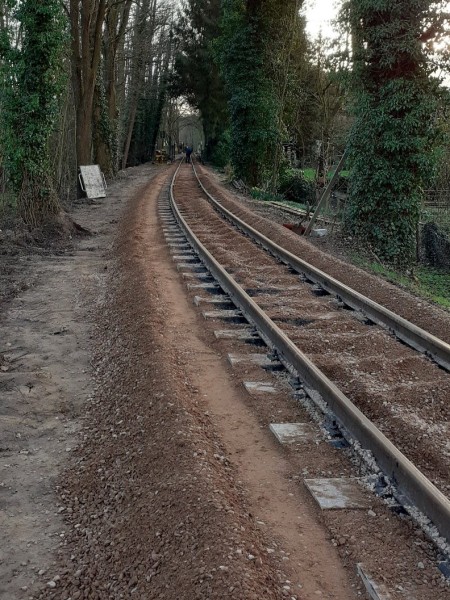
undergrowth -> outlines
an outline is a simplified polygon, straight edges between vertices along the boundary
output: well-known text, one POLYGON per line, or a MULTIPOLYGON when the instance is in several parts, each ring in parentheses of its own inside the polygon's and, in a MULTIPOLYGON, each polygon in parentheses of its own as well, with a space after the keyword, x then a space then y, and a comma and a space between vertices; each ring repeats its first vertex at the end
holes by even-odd
MULTIPOLYGON (((309 181, 315 181, 317 173, 316 169, 310 168, 301 169, 304 178, 309 181)), ((340 173, 340 177, 347 178, 348 178, 349 172, 348 170, 342 170, 340 173)), ((330 180, 334 173, 334 170, 330 170, 327 174, 327 179, 330 180)))
POLYGON ((250 195, 255 199, 265 201, 269 201, 284 202, 284 196, 279 194, 269 192, 256 187, 253 187, 250 191, 250 195))
POLYGON ((0 229, 12 228, 17 223, 18 219, 17 199, 14 194, 10 193, 0 193, 0 229))

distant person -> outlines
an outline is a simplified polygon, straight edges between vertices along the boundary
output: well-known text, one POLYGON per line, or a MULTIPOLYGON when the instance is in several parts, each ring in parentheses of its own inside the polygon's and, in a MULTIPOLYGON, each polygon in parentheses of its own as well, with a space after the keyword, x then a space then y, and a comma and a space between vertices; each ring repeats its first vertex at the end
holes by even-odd
POLYGON ((186 156, 185 161, 186 163, 190 163, 191 161, 192 148, 190 146, 186 146, 185 151, 186 156))

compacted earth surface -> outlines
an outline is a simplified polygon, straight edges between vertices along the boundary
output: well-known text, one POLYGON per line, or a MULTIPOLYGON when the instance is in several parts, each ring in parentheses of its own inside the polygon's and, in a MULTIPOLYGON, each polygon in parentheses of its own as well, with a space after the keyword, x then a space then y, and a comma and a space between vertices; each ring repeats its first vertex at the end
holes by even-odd
MULTIPOLYGON (((258 600, 271 598, 348 600, 367 597, 351 553, 352 516, 349 512, 346 532, 322 518, 312 499, 302 490, 287 456, 263 426, 246 394, 194 306, 164 240, 157 204, 168 194, 168 178, 175 166, 146 165, 126 171, 109 189, 108 198, 77 207, 73 219, 92 233, 52 252, 20 252, 3 260, 0 332, 0 598, 7 600, 56 598, 61 600, 130 598, 179 600, 214 599, 258 600)), ((427 586, 435 599, 445 598, 448 589, 432 564, 433 553, 428 551, 429 559, 413 554, 421 599, 427 586)), ((426 554, 427 542, 406 537, 400 542, 426 554)), ((355 520, 360 532, 374 512, 370 503, 369 518, 362 512, 355 520)), ((401 584, 393 597, 406 598, 401 584)), ((403 524, 397 527, 398 536, 405 535, 403 524)))

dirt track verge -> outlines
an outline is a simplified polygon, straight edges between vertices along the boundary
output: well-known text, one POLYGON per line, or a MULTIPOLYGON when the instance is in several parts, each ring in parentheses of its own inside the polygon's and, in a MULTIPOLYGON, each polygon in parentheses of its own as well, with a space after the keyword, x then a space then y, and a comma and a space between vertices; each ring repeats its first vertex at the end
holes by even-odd
POLYGON ((111 258, 111 244, 124 204, 159 170, 155 166, 147 165, 137 169, 130 169, 111 185, 106 199, 77 207, 73 215, 76 221, 93 231, 93 235, 64 248, 58 247, 56 255, 50 247, 44 252, 27 247, 6 258, 7 270, 2 273, 7 279, 5 289, 9 292, 1 307, 0 328, 0 527, 2 534, 0 549, 0 597, 6 600, 27 599, 33 596, 55 569, 56 554, 62 547, 67 530, 64 520, 65 508, 57 494, 58 477, 78 444, 78 435, 83 423, 84 404, 92 391, 90 341, 94 312, 101 304, 111 258))
POLYGON ((168 308, 160 303, 158 286, 149 267, 150 249, 143 216, 146 202, 154 202, 164 180, 162 173, 147 188, 146 194, 135 197, 119 227, 119 236, 116 242, 116 262, 108 271, 107 292, 98 310, 94 335, 94 365, 96 388, 87 406, 80 445, 72 457, 72 465, 60 481, 60 493, 68 530, 59 564, 47 575, 48 583, 40 598, 87 598, 91 600, 107 598, 223 598, 250 599, 283 597, 283 576, 275 561, 267 556, 262 536, 249 512, 212 426, 186 376, 183 360, 176 348, 167 344, 164 333, 168 308))

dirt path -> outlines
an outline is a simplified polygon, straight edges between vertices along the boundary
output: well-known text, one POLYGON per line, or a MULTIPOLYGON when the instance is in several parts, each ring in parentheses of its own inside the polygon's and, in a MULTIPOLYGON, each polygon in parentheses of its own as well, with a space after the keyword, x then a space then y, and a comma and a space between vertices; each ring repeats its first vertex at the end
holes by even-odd
POLYGON ((35 258, 29 265, 36 284, 13 301, 1 325, 0 420, 0 523, 6 542, 0 546, 0 599, 11 600, 38 598, 106 600, 124 598, 182 600, 230 599, 351 600, 364 594, 351 560, 345 569, 336 544, 321 522, 311 499, 300 489, 287 459, 251 409, 240 381, 236 380, 188 295, 163 238, 157 212, 158 196, 167 192, 166 178, 171 168, 146 166, 129 171, 126 179, 113 185, 106 201, 79 209, 76 220, 98 232, 65 257, 35 258))

